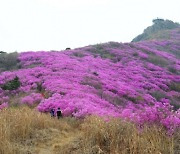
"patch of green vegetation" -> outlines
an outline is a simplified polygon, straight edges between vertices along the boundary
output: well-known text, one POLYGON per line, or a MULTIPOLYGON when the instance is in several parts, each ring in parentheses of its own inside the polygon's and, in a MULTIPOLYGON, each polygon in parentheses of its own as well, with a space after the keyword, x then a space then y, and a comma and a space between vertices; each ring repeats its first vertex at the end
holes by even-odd
POLYGON ((85 56, 83 53, 79 52, 74 52, 73 55, 77 57, 80 57, 81 58, 85 56))
POLYGON ((162 57, 155 55, 149 55, 149 58, 147 59, 149 62, 159 66, 164 67, 168 66, 168 64, 169 64, 167 60, 162 57))
POLYGON ((161 39, 159 40, 163 39, 167 39, 166 40, 170 39, 170 32, 167 30, 161 30, 156 33, 150 34, 149 35, 146 40, 155 39, 161 39))
POLYGON ((122 46, 123 45, 117 42, 109 42, 108 45, 109 43, 110 47, 114 48, 118 48, 122 46))
POLYGON ((129 100, 133 102, 134 104, 138 104, 139 102, 144 101, 144 98, 143 97, 139 95, 140 96, 133 97, 126 95, 125 94, 124 98, 129 100))
POLYGON ((140 47, 134 45, 129 43, 128 45, 132 48, 136 48, 134 49, 139 50, 149 55, 154 55, 156 54, 147 49, 140 47))
POLYGON ((94 57, 97 57, 98 55, 102 58, 107 59, 111 59, 112 60, 116 55, 110 52, 106 49, 102 46, 104 45, 98 44, 96 46, 95 44, 91 50, 87 50, 92 53, 93 53, 94 57))
POLYGON ((174 91, 180 92, 180 83, 172 82, 169 86, 170 89, 174 91))
POLYGON ((34 68, 38 66, 39 66, 43 65, 39 62, 34 62, 34 63, 24 67, 22 68, 34 68))
POLYGON ((7 71, 19 69, 20 67, 18 59, 18 53, 16 52, 11 53, 7 54, 9 53, 0 53, 0 72, 3 71, 7 71))
POLYGON ((157 101, 159 101, 163 98, 166 98, 166 94, 164 92, 160 91, 155 91, 151 93, 151 96, 155 98, 156 98, 157 101))
POLYGON ((180 98, 177 98, 175 97, 170 100, 170 104, 172 105, 174 110, 177 111, 179 108, 180 110, 180 105, 179 101, 180 103, 180 98))
POLYGON ((172 50, 172 46, 168 45, 164 46, 160 46, 156 48, 159 50, 164 51, 168 53, 170 53, 177 57, 178 58, 180 58, 180 53, 178 49, 176 50, 172 50))
POLYGON ((13 80, 9 81, 6 83, 1 87, 3 90, 15 90, 19 88, 21 83, 20 82, 18 77, 16 76, 13 80))
POLYGON ((168 68, 168 69, 171 73, 176 74, 180 74, 180 73, 177 69, 172 66, 171 66, 169 67, 168 68))
POLYGON ((144 101, 144 98, 141 96, 137 96, 136 99, 136 101, 144 101))
POLYGON ((82 80, 81 84, 86 85, 88 85, 95 88, 96 89, 102 89, 102 83, 95 78, 93 77, 86 76, 85 78, 84 76, 83 82, 82 80))

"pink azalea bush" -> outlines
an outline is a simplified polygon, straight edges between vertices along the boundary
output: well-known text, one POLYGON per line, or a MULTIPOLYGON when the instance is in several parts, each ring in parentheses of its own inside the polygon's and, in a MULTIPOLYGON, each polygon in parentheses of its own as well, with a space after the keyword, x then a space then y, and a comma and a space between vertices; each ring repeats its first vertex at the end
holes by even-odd
POLYGON ((8 103, 6 101, 4 104, 3 102, 0 106, 0 110, 1 110, 8 107, 8 103))
POLYGON ((31 93, 30 95, 26 96, 21 99, 21 104, 26 104, 30 106, 32 106, 36 104, 39 104, 43 98, 41 94, 37 93, 31 93))

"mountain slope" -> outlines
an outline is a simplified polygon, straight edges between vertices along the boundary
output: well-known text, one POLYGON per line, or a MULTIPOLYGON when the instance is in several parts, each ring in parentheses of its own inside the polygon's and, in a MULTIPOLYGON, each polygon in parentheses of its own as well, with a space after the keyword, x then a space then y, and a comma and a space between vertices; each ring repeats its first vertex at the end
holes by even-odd
POLYGON ((120 43, 112 42, 79 48, 73 50, 48 52, 43 51, 39 52, 28 52, 20 53, 18 59, 22 69, 11 71, 7 71, 0 74, 0 100, 1 108, 8 106, 14 106, 26 104, 32 107, 36 107, 41 112, 49 112, 49 109, 61 107, 64 116, 73 116, 81 118, 87 115, 93 114, 101 116, 112 116, 126 118, 136 122, 140 125, 147 123, 160 123, 171 131, 180 126, 180 114, 179 110, 180 104, 180 63, 179 59, 180 45, 180 35, 178 29, 173 29, 170 34, 173 39, 160 41, 143 41, 135 43, 120 43), (16 87, 14 82, 15 77, 20 83, 20 87, 16 87), (7 89, 2 87, 10 87, 7 89))

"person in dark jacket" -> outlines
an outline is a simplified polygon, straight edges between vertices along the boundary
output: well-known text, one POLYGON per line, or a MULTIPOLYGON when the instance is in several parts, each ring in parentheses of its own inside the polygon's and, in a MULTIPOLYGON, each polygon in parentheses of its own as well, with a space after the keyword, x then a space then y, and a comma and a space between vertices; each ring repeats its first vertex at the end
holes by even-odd
POLYGON ((58 119, 60 119, 62 116, 62 112, 60 108, 58 108, 56 114, 58 119))
POLYGON ((51 117, 55 117, 55 109, 51 109, 50 111, 51 117))

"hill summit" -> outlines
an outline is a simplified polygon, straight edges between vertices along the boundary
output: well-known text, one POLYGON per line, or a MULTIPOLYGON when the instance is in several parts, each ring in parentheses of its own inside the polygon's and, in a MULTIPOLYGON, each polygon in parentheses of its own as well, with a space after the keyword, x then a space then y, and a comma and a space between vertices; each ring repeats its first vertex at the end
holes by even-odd
POLYGON ((170 20, 158 19, 158 18, 153 20, 153 25, 146 28, 143 33, 139 35, 132 40, 132 42, 137 42, 145 40, 160 39, 171 39, 169 35, 171 35, 168 33, 172 32, 170 30, 178 28, 180 28, 180 24, 172 21, 170 20))

